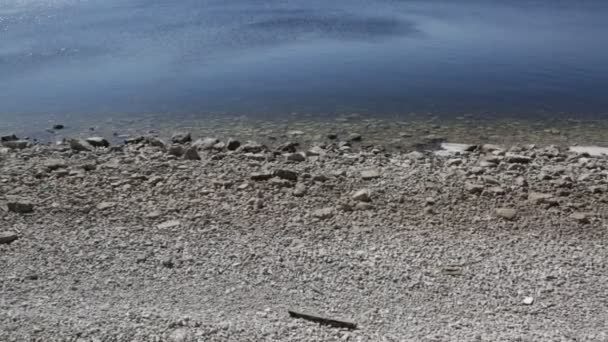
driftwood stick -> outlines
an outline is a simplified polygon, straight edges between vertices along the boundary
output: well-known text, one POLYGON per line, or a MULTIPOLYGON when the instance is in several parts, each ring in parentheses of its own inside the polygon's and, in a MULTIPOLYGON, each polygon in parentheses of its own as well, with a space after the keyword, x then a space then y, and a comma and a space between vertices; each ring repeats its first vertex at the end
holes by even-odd
POLYGON ((291 317, 295 318, 299 318, 319 323, 320 324, 341 328, 353 329, 357 329, 357 325, 358 324, 342 320, 335 319, 323 317, 319 315, 308 313, 304 313, 289 309, 288 312, 291 317))

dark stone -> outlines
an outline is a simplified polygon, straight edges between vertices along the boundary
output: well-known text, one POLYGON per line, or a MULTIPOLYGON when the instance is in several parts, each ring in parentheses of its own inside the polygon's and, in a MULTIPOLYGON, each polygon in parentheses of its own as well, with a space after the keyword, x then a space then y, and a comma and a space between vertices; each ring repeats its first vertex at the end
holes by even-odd
POLYGON ((226 144, 226 148, 230 151, 233 151, 238 149, 241 145, 241 144, 238 140, 230 139, 229 139, 226 144))

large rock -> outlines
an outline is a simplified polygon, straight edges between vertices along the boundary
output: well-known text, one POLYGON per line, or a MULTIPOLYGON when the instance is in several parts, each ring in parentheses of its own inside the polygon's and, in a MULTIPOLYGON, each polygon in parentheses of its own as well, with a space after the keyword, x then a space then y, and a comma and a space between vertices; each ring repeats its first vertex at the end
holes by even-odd
POLYGON ((109 209, 115 207, 117 203, 115 202, 105 202, 105 201, 100 203, 95 207, 99 210, 104 210, 109 209))
POLYGON ((484 188, 484 186, 483 185, 469 182, 466 182, 464 186, 466 191, 472 194, 479 194, 483 192, 484 188))
POLYGON ((296 197, 301 197, 305 195, 307 191, 307 189, 305 185, 301 183, 297 183, 293 191, 293 195, 296 197))
POLYGON ((201 158, 196 147, 192 146, 185 151, 184 155, 184 159, 189 160, 201 160, 201 158))
POLYGON ((554 196, 551 194, 542 193, 536 192, 530 192, 528 195, 528 201, 534 204, 541 204, 546 203, 553 204, 554 200, 554 196))
POLYGON ((319 146, 314 146, 307 151, 306 150, 306 155, 309 156, 321 156, 326 154, 326 150, 319 146))
POLYGON ((213 138, 206 138, 204 139, 199 139, 195 141, 192 145, 193 146, 199 148, 203 150, 209 150, 213 149, 216 144, 219 143, 219 139, 213 138))
POLYGON ((285 142, 277 147, 277 151, 282 152, 294 153, 297 151, 297 147, 300 145, 296 142, 285 142))
POLYGON ((267 150, 266 146, 263 145, 256 142, 251 142, 251 141, 241 146, 238 149, 239 152, 248 153, 259 153, 263 152, 267 150))
POLYGON ((0 140, 1 142, 16 141, 20 139, 14 134, 11 134, 9 135, 5 135, 0 137, 0 140))
POLYGON ((509 163, 517 163, 524 164, 532 162, 532 158, 528 156, 518 154, 510 153, 506 153, 505 158, 504 160, 509 163))
POLYGON ((34 211, 34 204, 29 199, 18 197, 12 196, 7 198, 7 206, 9 210, 10 211, 18 213, 30 213, 34 211))
POLYGON ((333 217, 335 210, 333 207, 328 207, 326 208, 318 209, 312 212, 313 217, 323 220, 333 217))
POLYGON ((3 141, 2 144, 4 146, 11 149, 25 149, 25 148, 29 147, 30 144, 29 141, 25 140, 11 140, 9 141, 3 141))
POLYGON ((295 152, 297 153, 291 153, 286 155, 286 159, 289 161, 300 162, 302 162, 306 160, 306 156, 304 153, 300 152, 295 152))
POLYGON ((178 157, 180 157, 184 155, 185 154, 185 150, 183 146, 179 145, 173 145, 169 148, 168 153, 169 154, 178 157))
POLYGON ((67 167, 66 162, 62 159, 53 158, 51 159, 47 159, 43 164, 46 170, 49 171, 53 171, 58 169, 62 169, 67 167))
POLYGON ((175 134, 171 137, 171 141, 174 143, 179 144, 184 144, 192 141, 191 134, 186 132, 180 132, 175 134))
POLYGON ((0 244, 9 244, 14 241, 18 239, 18 235, 16 233, 8 231, 3 231, 1 232, 0 233, 0 244))
POLYGON ((371 192, 367 189, 361 189, 354 193, 352 197, 354 200, 362 202, 371 202, 371 192))
POLYGON ((91 151, 93 150, 93 146, 86 141, 87 140, 79 139, 70 139, 69 142, 70 148, 75 151, 82 152, 87 151, 91 151))
POLYGON ((569 151, 580 154, 586 154, 592 156, 597 156, 608 155, 608 147, 592 146, 573 146, 569 148, 569 151))
POLYGON ((101 137, 90 137, 85 140, 92 146, 95 147, 108 147, 111 145, 110 144, 105 138, 101 137))
POLYGON ((515 219, 517 215, 517 211, 516 209, 508 208, 497 208, 495 211, 497 217, 499 217, 510 221, 515 219))
POLYGON ((291 170, 283 169, 276 169, 278 170, 274 170, 273 174, 274 176, 279 178, 284 179, 291 181, 297 181, 298 176, 297 172, 291 170))
POLYGON ((454 143, 441 143, 441 146, 440 144, 441 149, 453 154, 461 154, 466 152, 470 152, 475 150, 477 146, 475 145, 468 144, 454 143))
POLYGON ((241 144, 238 140, 230 139, 226 142, 226 146, 227 150, 232 151, 234 151, 238 149, 241 145, 241 144))
POLYGON ((370 180, 380 178, 380 172, 376 169, 369 169, 367 170, 362 170, 361 173, 361 178, 365 180, 370 180))
POLYGON ((137 137, 132 137, 125 139, 125 143, 128 144, 138 144, 143 142, 147 139, 143 136, 135 136, 137 137))
POLYGON ((250 178, 255 181, 263 181, 271 179, 273 176, 273 174, 269 172, 255 172, 250 175, 250 178))
POLYGON ((160 148, 163 150, 165 150, 167 145, 162 139, 155 137, 147 137, 146 140, 147 143, 152 146, 160 148))
POLYGON ((580 212, 575 212, 570 215, 570 218, 580 223, 585 224, 586 224, 590 223, 589 215, 588 213, 580 212))

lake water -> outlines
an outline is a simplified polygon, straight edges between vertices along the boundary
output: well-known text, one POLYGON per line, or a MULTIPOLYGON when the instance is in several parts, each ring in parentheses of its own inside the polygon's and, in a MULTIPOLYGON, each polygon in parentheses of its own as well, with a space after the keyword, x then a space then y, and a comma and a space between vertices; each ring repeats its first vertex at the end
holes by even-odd
POLYGON ((432 113, 443 117, 474 113, 483 117, 523 116, 537 118, 562 116, 573 117, 608 118, 608 1, 514 0, 510 1, 384 0, 179 0, 0 0, 0 121, 23 117, 38 119, 64 115, 121 115, 133 117, 146 113, 166 113, 167 118, 186 114, 284 115, 292 112, 326 116, 348 113, 364 113, 381 116, 409 113, 432 113))

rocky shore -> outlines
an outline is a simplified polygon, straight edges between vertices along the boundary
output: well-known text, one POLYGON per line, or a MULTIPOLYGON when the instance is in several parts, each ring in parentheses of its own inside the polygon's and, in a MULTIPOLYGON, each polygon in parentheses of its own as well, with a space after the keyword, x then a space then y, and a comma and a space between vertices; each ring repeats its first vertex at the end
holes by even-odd
POLYGON ((230 139, 200 138, 182 132, 164 140, 150 135, 129 138, 121 145, 99 137, 66 139, 62 144, 35 144, 12 135, 3 137, 0 149, 0 341, 586 341, 606 341, 608 316, 608 226, 605 219, 608 200, 608 159, 606 149, 563 146, 449 144, 444 141, 428 141, 400 151, 361 144, 361 135, 327 135, 308 145, 287 140, 260 143, 230 139), (328 326, 287 313, 294 309, 356 324, 356 328, 328 326))

